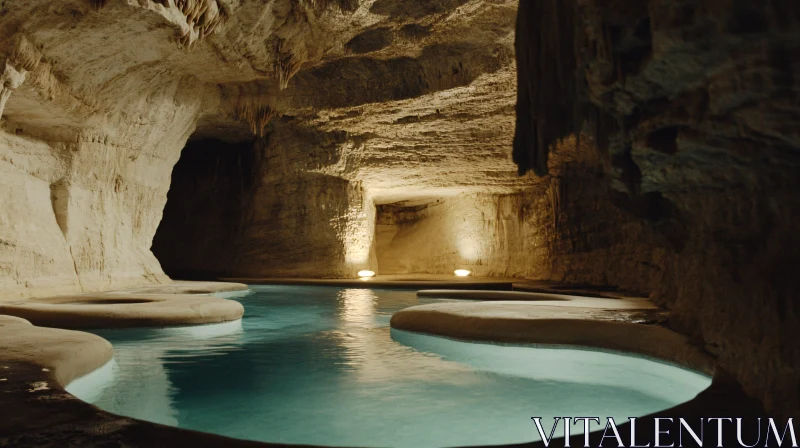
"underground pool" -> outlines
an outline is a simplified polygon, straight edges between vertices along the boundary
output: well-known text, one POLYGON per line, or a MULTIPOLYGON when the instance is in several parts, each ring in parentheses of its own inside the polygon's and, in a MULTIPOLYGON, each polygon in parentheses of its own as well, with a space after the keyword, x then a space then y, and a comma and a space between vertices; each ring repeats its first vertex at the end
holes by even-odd
POLYGON ((233 298, 242 302, 246 310, 243 321, 199 327, 94 331, 114 344, 114 360, 101 369, 72 383, 67 389, 78 397, 114 413, 159 423, 246 439, 271 442, 341 446, 431 447, 513 443, 539 439, 531 416, 543 416, 547 426, 555 416, 592 415, 625 419, 658 411, 688 400, 710 384, 708 377, 660 362, 637 357, 579 349, 466 343, 389 329, 389 319, 394 312, 413 305, 449 301, 445 299, 418 299, 412 291, 286 286, 253 286, 249 294, 233 298))

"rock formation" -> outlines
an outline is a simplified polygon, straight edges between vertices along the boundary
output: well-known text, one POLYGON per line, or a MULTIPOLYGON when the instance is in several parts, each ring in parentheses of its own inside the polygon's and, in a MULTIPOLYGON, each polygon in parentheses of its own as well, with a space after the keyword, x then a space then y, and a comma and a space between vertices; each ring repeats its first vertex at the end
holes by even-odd
POLYGON ((591 0, 522 0, 490 0, 4 0, 0 6, 0 300, 168 283, 172 277, 353 277, 365 267, 384 273, 446 273, 465 266, 477 275, 508 276, 600 285, 646 293, 675 312, 670 325, 691 335, 772 411, 787 415, 800 409, 797 288, 792 275, 798 266, 798 121, 798 5, 792 0, 745 1, 641 0, 606 2, 591 0))
MULTIPOLYGON (((515 2, 384 2, 280 0, 265 2, 250 0, 133 0, 4 2, 0 31, 3 61, 1 171, 4 208, 0 212, 0 290, 14 298, 98 290, 169 281, 149 249, 165 205, 172 170, 186 144, 212 140, 246 144, 275 155, 253 154, 264 169, 250 172, 265 179, 243 179, 266 206, 254 205, 256 226, 239 240, 222 235, 227 244, 248 245, 250 255, 235 254, 242 268, 226 267, 243 275, 262 274, 251 267, 262 264, 274 274, 349 276, 373 260, 370 192, 353 176, 343 176, 334 161, 347 133, 329 123, 342 118, 329 111, 362 107, 374 103, 404 100, 468 85, 481 76, 511 65, 515 2), (303 254, 316 254, 316 260, 297 272, 290 265, 309 261, 303 254), (274 263, 276 251, 297 256, 274 263), (251 246, 271 235, 283 240, 251 246), (289 168, 284 172, 273 171, 271 162, 289 168), (276 147, 282 132, 288 147, 276 147), (275 188, 287 188, 287 194, 277 196, 275 188), (319 155, 319 160, 307 160, 305 153, 319 155), (379 45, 362 43, 379 36, 379 45), (306 246, 322 247, 308 252, 306 246)), ((506 155, 497 141, 493 149, 496 159, 506 155)), ((194 251, 182 255, 197 262, 194 251)), ((512 119, 505 113, 506 128, 512 119)))
POLYGON ((649 261, 657 272, 649 289, 655 300, 673 310, 672 326, 695 336, 744 386, 746 391, 762 399, 769 410, 788 417, 800 410, 800 347, 797 343, 799 316, 798 284, 794 274, 800 264, 800 238, 796 228, 800 211, 798 166, 800 95, 798 30, 800 3, 789 1, 623 1, 619 2, 542 0, 520 3, 517 40, 520 85, 514 155, 521 172, 547 173, 548 152, 561 139, 585 130, 593 136, 604 163, 608 187, 615 204, 644 221, 663 245, 649 261))

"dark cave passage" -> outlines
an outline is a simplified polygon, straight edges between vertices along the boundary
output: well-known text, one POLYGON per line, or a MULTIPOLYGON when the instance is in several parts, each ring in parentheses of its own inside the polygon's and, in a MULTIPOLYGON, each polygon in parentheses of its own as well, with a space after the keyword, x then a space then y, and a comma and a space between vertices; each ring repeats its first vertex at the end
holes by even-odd
POLYGON ((258 164, 253 142, 230 143, 215 139, 205 139, 189 142, 182 152, 179 160, 173 170, 167 201, 160 224, 153 240, 152 250, 167 275, 175 279, 208 279, 231 274, 230 267, 237 252, 232 245, 239 239, 235 237, 241 232, 241 224, 254 185, 258 164))

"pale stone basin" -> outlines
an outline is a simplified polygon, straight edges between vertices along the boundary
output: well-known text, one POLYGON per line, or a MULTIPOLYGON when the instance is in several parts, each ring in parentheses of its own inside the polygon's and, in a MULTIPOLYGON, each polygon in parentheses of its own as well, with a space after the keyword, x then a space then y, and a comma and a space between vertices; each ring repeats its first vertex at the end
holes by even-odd
POLYGON ((0 313, 25 319, 38 326, 73 329, 96 328, 152 327, 160 327, 217 323, 240 319, 245 311, 239 302, 206 295, 172 294, 142 294, 98 293, 41 298, 12 302, 0 302, 0 313))

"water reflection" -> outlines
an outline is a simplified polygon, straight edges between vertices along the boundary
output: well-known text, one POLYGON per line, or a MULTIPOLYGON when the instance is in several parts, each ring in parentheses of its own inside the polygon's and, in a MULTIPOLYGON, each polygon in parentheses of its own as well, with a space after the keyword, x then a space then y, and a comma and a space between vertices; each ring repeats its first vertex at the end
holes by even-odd
POLYGON ((67 386, 67 391, 108 411, 167 425, 178 426, 178 413, 173 398, 178 390, 170 379, 168 363, 191 362, 195 352, 202 351, 208 356, 221 355, 240 345, 242 330, 241 320, 222 324, 158 329, 105 330, 95 332, 113 343, 115 356, 111 362, 87 378, 80 379, 67 386))
POLYGON ((376 326, 375 317, 376 313, 375 311, 378 298, 374 290, 368 289, 343 289, 337 293, 337 300, 339 309, 338 313, 344 327, 349 327, 353 326, 368 327, 376 326))
POLYGON ((432 353, 419 351, 407 346, 396 343, 389 336, 388 322, 394 310, 408 306, 408 293, 396 291, 381 291, 380 302, 375 291, 366 289, 343 289, 337 294, 341 329, 331 331, 329 335, 334 343, 343 348, 344 352, 337 355, 345 359, 344 363, 350 370, 349 381, 373 383, 363 389, 364 393, 380 394, 386 391, 376 383, 421 379, 428 382, 461 383, 474 383, 474 377, 462 377, 451 375, 456 371, 470 371, 468 367, 454 362, 442 362, 439 356, 432 353))

